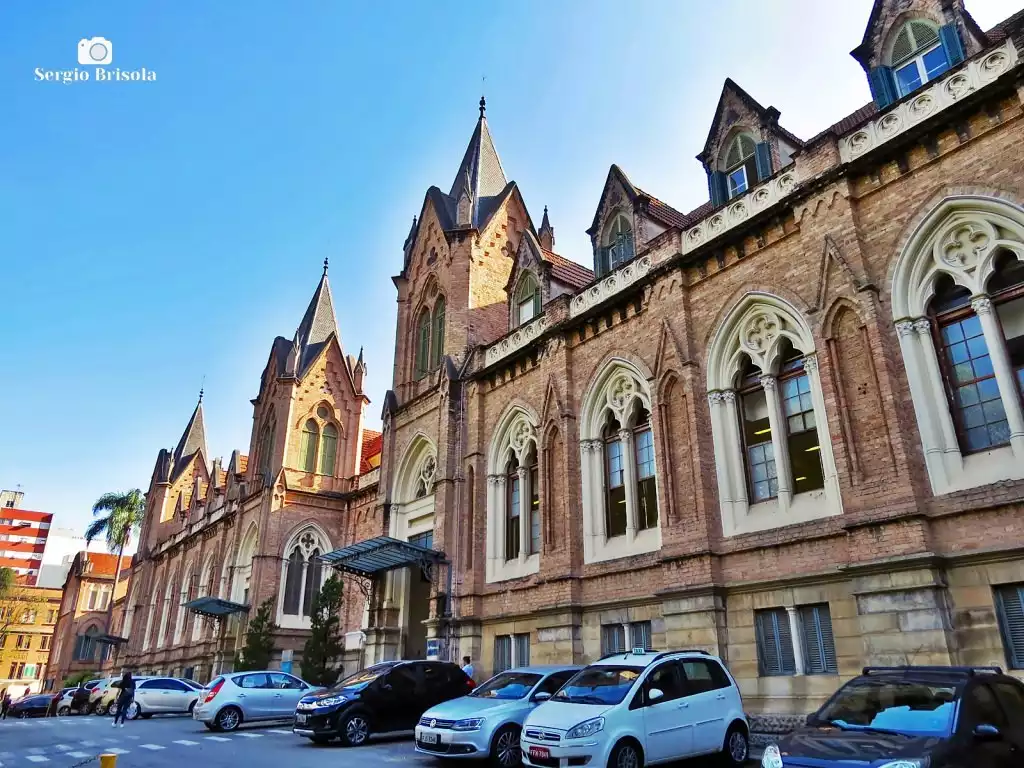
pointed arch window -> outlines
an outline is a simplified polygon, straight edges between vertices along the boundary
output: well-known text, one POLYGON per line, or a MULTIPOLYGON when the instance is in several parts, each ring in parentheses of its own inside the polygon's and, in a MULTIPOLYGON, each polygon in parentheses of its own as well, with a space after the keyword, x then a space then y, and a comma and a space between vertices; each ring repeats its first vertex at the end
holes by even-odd
POLYGON ((431 319, 432 329, 430 364, 431 371, 439 367, 444 353, 445 329, 445 320, 446 304, 444 296, 439 296, 435 303, 431 319))
POLYGON ((522 491, 518 460, 513 456, 506 466, 506 491, 507 495, 506 504, 505 529, 505 561, 519 559, 521 542, 520 533, 520 521, 522 498, 522 491))
POLYGON ((541 542, 541 513, 538 463, 537 432, 533 416, 518 408, 511 408, 502 418, 493 434, 489 451, 485 534, 486 548, 486 576, 488 583, 522 577, 538 571, 541 542))
POLYGON ((650 414, 641 404, 636 403, 633 421, 633 436, 636 466, 637 526, 638 530, 654 529, 658 524, 658 511, 654 446, 650 414))
POLYGON ((541 545, 540 496, 538 460, 536 446, 532 446, 527 459, 527 466, 529 501, 529 545, 527 549, 527 555, 539 554, 541 545))
POLYGON ((318 593, 322 585, 322 564, 319 558, 321 554, 319 548, 314 548, 310 554, 306 566, 305 581, 303 590, 302 613, 303 617, 311 615, 312 598, 314 594, 318 593))
POLYGON ((265 486, 270 484, 272 467, 271 465, 275 434, 275 423, 272 418, 267 420, 261 432, 261 436, 259 446, 259 469, 260 479, 265 486))
POLYGON ((757 143, 749 134, 741 133, 732 138, 723 156, 722 164, 727 184, 728 198, 733 198, 744 193, 759 180, 756 157, 757 143))
POLYGON ((319 558, 321 554, 329 549, 328 543, 312 528, 307 528, 290 542, 283 577, 283 594, 280 611, 287 622, 287 617, 294 617, 291 621, 307 619, 311 613, 313 595, 318 593, 322 586, 323 578, 322 564, 319 558))
POLYGON ((300 451, 300 469, 306 472, 313 472, 316 466, 317 448, 319 440, 319 428, 317 424, 312 418, 305 422, 302 432, 300 451))
POLYGON ((298 615, 301 599, 303 584, 303 571, 304 561, 300 547, 296 546, 288 557, 283 609, 283 613, 287 615, 298 615))
POLYGON ((623 213, 618 213, 611 220, 606 228, 601 247, 599 251, 598 266, 598 274, 605 274, 616 269, 623 264, 633 259, 635 255, 635 248, 633 232, 629 217, 623 213))
POLYGON ((627 522, 625 469, 622 440, 620 436, 621 426, 610 411, 603 431, 606 489, 605 512, 605 534, 608 539, 626 534, 627 522))
POLYGON ((335 475, 338 434, 338 428, 333 424, 329 423, 324 426, 321 440, 319 473, 323 475, 335 475))
POLYGON ((430 358, 431 320, 429 311, 425 307, 420 313, 416 325, 416 342, 415 357, 416 379, 424 378, 430 369, 430 358))
POLYGON ((520 279, 515 294, 515 317, 516 325, 524 325, 540 314, 541 308, 541 293, 537 280, 531 272, 525 272, 520 279))

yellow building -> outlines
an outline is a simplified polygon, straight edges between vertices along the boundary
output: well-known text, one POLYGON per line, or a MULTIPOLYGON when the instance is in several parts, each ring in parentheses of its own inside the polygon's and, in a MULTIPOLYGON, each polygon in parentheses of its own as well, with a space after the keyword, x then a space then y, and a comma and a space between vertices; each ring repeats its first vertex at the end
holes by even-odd
POLYGON ((35 693, 42 689, 61 600, 62 590, 27 586, 16 586, 0 599, 0 690, 8 689, 14 699, 24 694, 27 689, 35 693))

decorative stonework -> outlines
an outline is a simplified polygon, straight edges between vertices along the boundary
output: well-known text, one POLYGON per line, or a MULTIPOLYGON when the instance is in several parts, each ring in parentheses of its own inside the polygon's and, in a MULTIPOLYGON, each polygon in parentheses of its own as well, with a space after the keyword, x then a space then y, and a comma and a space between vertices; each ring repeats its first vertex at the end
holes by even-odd
POLYGON ((756 214, 785 198, 796 187, 797 179, 794 169, 790 168, 777 176, 755 187, 749 192, 736 198, 722 209, 717 211, 693 227, 684 232, 682 238, 682 253, 686 254, 715 239, 726 232, 745 222, 756 214))
POLYGON ((570 316, 574 317, 583 313, 629 287, 649 273, 652 263, 649 255, 643 255, 624 265, 597 282, 587 288, 581 293, 573 297, 570 306, 570 316))
POLYGON ((518 328, 486 349, 484 356, 485 365, 489 366, 498 361, 526 346, 532 341, 540 336, 547 327, 547 318, 543 315, 525 325, 518 328))
POLYGON ((963 67, 919 92, 914 97, 900 103, 884 114, 839 140, 839 151, 842 162, 850 162, 892 139, 950 106, 964 97, 988 85, 1017 64, 1018 53, 1011 40, 1007 40, 1003 45, 980 58, 969 62, 963 67))
POLYGON ((913 322, 908 320, 896 322, 895 326, 899 337, 910 337, 915 331, 913 322))
POLYGON ((992 311, 992 304, 991 299, 983 296, 974 299, 971 303, 971 307, 978 316, 989 315, 992 311))

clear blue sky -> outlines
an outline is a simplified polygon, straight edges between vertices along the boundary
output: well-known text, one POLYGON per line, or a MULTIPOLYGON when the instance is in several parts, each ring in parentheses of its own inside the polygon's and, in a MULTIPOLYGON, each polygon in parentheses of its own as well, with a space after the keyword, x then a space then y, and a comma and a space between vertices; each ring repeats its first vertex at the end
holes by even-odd
MULTIPOLYGON (((56 513, 59 524, 84 529, 92 503, 102 492, 147 486, 157 450, 177 442, 205 376, 208 445, 215 456, 248 449, 252 399, 274 335, 292 335, 328 256, 344 347, 353 354, 366 347, 373 424, 391 381, 395 293, 389 277, 401 270, 401 244, 430 184, 448 188, 472 130, 484 75, 489 121, 506 173, 519 183, 536 222, 547 203, 557 234, 557 251, 588 263, 588 227, 610 163, 619 163, 635 183, 685 211, 706 199, 705 177, 694 156, 702 147, 723 81, 729 75, 761 102, 779 107, 785 127, 806 138, 870 99, 863 73, 848 53, 861 39, 871 0, 755 0, 606 2, 268 2, 37 2, 9 0, 0 6, 4 43, 0 48, 0 261, 3 291, 0 337, 5 363, 0 385, 0 488, 23 487, 27 507, 56 513), (34 67, 73 69, 80 37, 109 37, 117 68, 156 70, 156 83, 44 83, 33 80, 34 67)), ((967 6, 985 29, 1019 9, 1022 0, 968 0, 967 6)))

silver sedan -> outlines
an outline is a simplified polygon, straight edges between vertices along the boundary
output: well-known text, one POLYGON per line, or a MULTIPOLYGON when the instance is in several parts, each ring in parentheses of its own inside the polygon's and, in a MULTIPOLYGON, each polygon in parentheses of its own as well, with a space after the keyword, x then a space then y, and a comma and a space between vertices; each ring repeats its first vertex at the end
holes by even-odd
POLYGON ((315 690, 311 685, 290 674, 273 670, 230 673, 216 677, 200 694, 193 710, 193 718, 204 723, 208 729, 218 731, 233 731, 244 722, 288 719, 293 718, 299 699, 315 690))
POLYGON ((467 695, 432 707, 423 714, 415 730, 415 748, 417 752, 450 758, 490 759, 497 765, 507 768, 521 765, 520 730, 526 715, 541 702, 548 699, 579 670, 580 666, 525 666, 499 673, 467 695))

